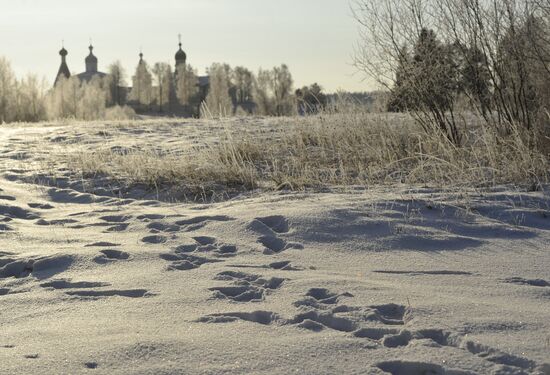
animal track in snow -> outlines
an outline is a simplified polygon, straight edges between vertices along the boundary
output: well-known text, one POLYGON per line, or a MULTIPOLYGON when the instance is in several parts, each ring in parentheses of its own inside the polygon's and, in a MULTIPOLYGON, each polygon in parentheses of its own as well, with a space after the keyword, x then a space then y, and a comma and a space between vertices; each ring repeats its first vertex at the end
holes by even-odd
POLYGON ((167 216, 166 215, 156 214, 145 214, 143 215, 138 216, 135 218, 142 221, 157 220, 163 219, 167 216))
POLYGON ((18 278, 27 277, 33 270, 33 266, 34 260, 13 260, 0 268, 0 278, 4 278, 13 277, 18 278))
POLYGON ((121 232, 127 230, 130 224, 128 223, 122 223, 110 227, 106 229, 103 231, 104 233, 121 232))
POLYGON ((206 323, 222 323, 233 322, 239 320, 247 321, 256 323, 264 325, 269 325, 276 322, 280 320, 280 317, 276 313, 268 311, 256 311, 252 312, 233 312, 227 313, 213 314, 207 315, 198 319, 197 322, 206 323))
POLYGON ((286 279, 275 277, 267 279, 263 278, 258 275, 249 274, 241 272, 229 271, 223 271, 217 275, 215 279, 217 280, 232 281, 238 284, 252 284, 263 288, 270 289, 278 289, 286 279))
POLYGON ((74 282, 64 279, 57 280, 53 280, 39 285, 44 288, 63 289, 71 289, 92 288, 110 286, 110 283, 96 282, 85 282, 87 281, 74 282))
MULTIPOLYGON (((297 315, 291 319, 283 319, 276 313, 267 311, 239 312, 212 314, 201 317, 196 321, 204 323, 229 323, 241 320, 266 325, 292 325, 296 327, 314 332, 318 332, 328 328, 338 331, 352 334, 356 338, 374 341, 389 349, 404 347, 416 343, 431 347, 447 347, 464 351, 488 362, 494 369, 493 373, 519 374, 534 373, 547 374, 549 369, 547 365, 538 366, 534 361, 498 350, 469 340, 463 335, 439 329, 427 329, 415 331, 403 329, 369 326, 373 323, 385 323, 381 320, 375 321, 369 318, 368 311, 392 320, 394 325, 398 318, 405 315, 403 306, 392 304, 370 306, 365 310, 368 314, 363 314, 362 308, 341 306, 335 308, 330 311, 321 311, 311 310, 297 315), (351 315, 339 315, 347 312, 355 312, 351 315)), ((430 363, 396 360, 381 362, 375 365, 381 370, 398 375, 422 375, 426 374, 451 375, 472 374, 466 370, 448 368, 430 363)))
POLYGON ((358 328, 358 323, 355 321, 347 317, 340 317, 331 312, 321 312, 313 310, 299 314, 288 322, 294 324, 301 328, 309 329, 315 331, 320 331, 325 327, 344 332, 352 332, 358 328))
POLYGON ((99 219, 109 223, 122 223, 132 219, 132 216, 130 215, 106 215, 108 216, 103 216, 99 218, 99 219))
POLYGON ((213 245, 217 243, 217 239, 213 237, 205 236, 195 236, 197 237, 192 237, 197 243, 203 246, 208 245, 213 245))
POLYGON ((142 242, 150 244, 161 244, 167 242, 168 238, 166 236, 158 235, 150 235, 152 236, 147 236, 141 239, 142 242))
POLYGON ((160 222, 152 222, 147 225, 147 227, 152 233, 165 232, 176 232, 180 230, 180 226, 173 224, 167 224, 160 222))
POLYGON ((233 322, 237 320, 242 320, 267 325, 277 322, 280 325, 294 325, 298 327, 318 332, 326 328, 330 328, 342 332, 351 332, 355 329, 357 324, 350 319, 336 316, 327 312, 320 313, 313 311, 299 314, 294 318, 289 320, 281 318, 277 313, 266 311, 256 311, 251 313, 245 312, 226 313, 212 314, 199 318, 197 322, 208 323, 226 323, 233 322))
POLYGON ((119 244, 109 242, 96 242, 94 243, 85 245, 84 247, 116 247, 121 245, 119 244))
POLYGON ((46 203, 29 203, 28 205, 30 208, 46 210, 52 209, 55 207, 51 205, 46 203))
POLYGON ((228 265, 227 267, 238 268, 248 268, 265 269, 269 269, 285 271, 299 271, 305 268, 295 266, 294 267, 290 261, 279 261, 264 265, 239 264, 228 265))
POLYGON ((289 230, 289 223, 286 217, 282 216, 270 216, 257 218, 255 219, 265 225, 272 230, 277 233, 287 233, 289 230))
POLYGON ((394 375, 428 375, 426 374, 435 375, 476 375, 473 372, 447 368, 437 364, 425 362, 417 362, 396 360, 394 361, 380 362, 375 366, 387 373, 394 375))
POLYGON ((0 257, 0 278, 9 278, 7 277, 23 278, 28 276, 32 273, 34 277, 41 279, 50 277, 67 269, 75 259, 69 255, 59 255, 34 259, 20 259, 0 257))
POLYGON ((392 303, 388 304, 373 306, 368 306, 373 312, 368 316, 367 320, 371 320, 378 321, 386 325, 401 325, 405 324, 405 320, 408 310, 405 306, 392 303))
POLYGON ((99 365, 95 362, 88 362, 84 363, 84 366, 89 369, 96 369, 98 366, 99 365))
POLYGON ((284 240, 276 236, 265 235, 267 236, 262 236, 257 240, 265 247, 264 254, 269 255, 276 254, 288 249, 303 249, 303 245, 296 243, 288 243, 284 240))
POLYGON ((519 277, 512 277, 504 280, 504 282, 517 284, 522 285, 526 285, 538 287, 550 287, 550 282, 547 281, 542 279, 527 279, 519 277))
POLYGON ((93 290, 86 290, 70 291, 64 292, 68 295, 82 297, 89 297, 93 298, 110 297, 117 296, 131 298, 140 298, 149 296, 153 295, 144 289, 130 289, 128 290, 99 290, 101 291, 93 290))
POLYGON ((352 293, 347 292, 338 294, 331 292, 324 288, 311 288, 305 295, 311 297, 321 303, 326 304, 334 304, 338 302, 339 297, 353 297, 352 293))
POLYGON ((191 218, 178 221, 175 224, 183 228, 181 229, 188 232, 190 231, 194 231, 202 228, 210 222, 222 222, 236 220, 228 216, 222 215, 216 215, 214 216, 199 216, 191 218))
POLYGON ((189 243, 178 246, 175 250, 176 253, 190 253, 194 252, 201 253, 211 253, 218 257, 231 257, 236 255, 238 251, 237 247, 234 245, 219 243, 216 238, 207 236, 198 236, 191 239, 195 242, 193 243, 189 243))
POLYGON ((229 299, 236 302, 258 302, 263 300, 270 289, 271 290, 278 289, 284 281, 284 279, 275 277, 267 279, 262 278, 258 275, 248 274, 241 272, 225 271, 218 274, 215 278, 217 280, 229 281, 233 283, 233 286, 225 287, 214 287, 209 289, 215 293, 215 297, 229 299))
POLYGON ((91 194, 85 193, 81 193, 74 190, 64 189, 50 188, 47 193, 53 202, 65 203, 82 204, 105 203, 113 199, 109 197, 103 197, 91 194))
POLYGON ((1 224, 0 222, 0 231, 12 231, 14 230, 13 227, 10 226, 6 224, 1 224))
MULTIPOLYGON (((396 328, 376 327, 366 326, 353 331, 353 337, 364 338, 377 342, 387 348, 399 348, 415 343, 431 347, 448 347, 469 352, 471 354, 488 361, 495 366, 495 371, 507 371, 501 373, 520 374, 525 374, 525 371, 531 372, 539 368, 543 368, 540 373, 545 373, 544 367, 538 367, 535 362, 525 358, 506 353, 496 349, 469 340, 463 335, 440 329, 426 329, 414 331, 405 329, 401 330, 396 328)), ((468 373, 461 370, 448 369, 427 363, 395 361, 378 363, 376 366, 383 370, 392 374, 464 374, 468 373)), ((306 328, 316 331, 319 327, 309 322, 306 328)), ((312 317, 311 321, 320 322, 316 315, 309 312, 312 317)), ((387 310, 388 305, 381 305, 386 307, 380 310, 387 310)), ((324 316, 331 316, 326 312, 324 316)))
POLYGON ((462 271, 440 270, 419 271, 409 270, 404 271, 392 270, 373 270, 374 273, 386 274, 409 275, 407 276, 428 275, 456 275, 458 276, 463 275, 467 276, 470 275, 474 275, 470 272, 462 271))
POLYGON ((268 251, 272 253, 278 253, 286 249, 287 244, 286 241, 274 236, 263 236, 258 239, 258 240, 261 244, 265 246, 268 251))
POLYGON ((77 220, 71 219, 59 219, 49 220, 41 219, 35 222, 36 225, 47 226, 53 226, 58 225, 63 226, 67 224, 73 224, 78 222, 77 220))
POLYGON ((106 263, 111 261, 120 260, 126 260, 130 258, 130 254, 126 252, 118 250, 112 249, 107 249, 99 251, 102 253, 102 254, 94 258, 95 263, 106 263))
POLYGON ((324 288, 311 288, 306 294, 304 299, 299 300, 294 303, 294 306, 299 307, 309 307, 317 309, 326 309, 338 303, 341 297, 353 297, 353 295, 347 292, 338 294, 330 291, 324 288))
POLYGON ((218 287, 208 288, 212 291, 216 293, 213 295, 217 298, 225 298, 231 300, 235 302, 261 302, 264 298, 264 290, 260 288, 250 285, 236 285, 238 286, 218 287))
POLYGON ((17 206, 5 205, 0 205, 0 215, 13 219, 32 220, 38 219, 41 217, 36 213, 22 208, 17 206))
POLYGON ((297 267, 292 265, 290 261, 280 261, 276 262, 273 262, 266 266, 272 269, 287 271, 296 271, 303 270, 303 268, 297 267))
POLYGON ((127 259, 129 258, 129 254, 127 252, 116 250, 111 249, 107 249, 105 250, 104 250, 99 251, 105 255, 105 257, 106 257, 110 259, 127 259))
POLYGON ((211 259, 197 256, 178 253, 172 254, 171 252, 166 254, 161 254, 160 257, 165 260, 172 262, 167 268, 169 271, 178 270, 189 270, 198 268, 203 265, 208 263, 212 263, 221 262, 221 260, 211 259))

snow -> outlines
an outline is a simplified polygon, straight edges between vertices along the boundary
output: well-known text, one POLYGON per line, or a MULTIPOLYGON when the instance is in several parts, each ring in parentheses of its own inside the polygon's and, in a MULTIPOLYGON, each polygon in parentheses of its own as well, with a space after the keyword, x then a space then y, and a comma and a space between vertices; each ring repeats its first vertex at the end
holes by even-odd
POLYGON ((2 171, 0 190, 0 374, 81 374, 245 374, 550 374, 550 198, 546 192, 522 192, 506 186, 478 193, 402 186, 316 193, 261 193, 212 204, 182 203, 114 197, 74 189, 72 184, 45 187, 28 180, 36 153, 22 160, 12 157, 47 137, 67 136, 63 126, 37 128, 22 127, 0 128, 2 171))

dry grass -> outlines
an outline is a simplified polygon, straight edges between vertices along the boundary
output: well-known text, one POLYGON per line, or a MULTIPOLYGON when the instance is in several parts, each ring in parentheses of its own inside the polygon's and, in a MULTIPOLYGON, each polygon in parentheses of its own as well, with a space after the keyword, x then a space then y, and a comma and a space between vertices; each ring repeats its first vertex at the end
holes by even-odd
POLYGON ((287 189, 321 188, 331 186, 367 185, 403 183, 442 186, 490 186, 509 183, 536 188, 547 182, 549 171, 548 158, 533 145, 534 137, 516 130, 511 136, 503 137, 491 129, 477 124, 474 117, 464 121, 465 146, 458 148, 436 133, 427 136, 407 115, 371 114, 355 109, 343 111, 331 112, 311 117, 286 119, 287 126, 281 127, 268 137, 226 131, 219 142, 212 142, 183 151, 163 148, 162 144, 151 147, 121 152, 108 149, 78 152, 68 156, 68 168, 89 178, 99 174, 108 176, 128 184, 146 184, 153 187, 175 186, 192 191, 240 191, 254 189, 287 189))

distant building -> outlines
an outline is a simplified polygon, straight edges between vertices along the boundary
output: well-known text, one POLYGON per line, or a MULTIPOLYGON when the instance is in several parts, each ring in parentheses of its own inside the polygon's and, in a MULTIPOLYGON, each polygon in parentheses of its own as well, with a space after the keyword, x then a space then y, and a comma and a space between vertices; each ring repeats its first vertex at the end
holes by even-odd
MULTIPOLYGON (((93 53, 93 47, 91 44, 89 47, 89 55, 85 59, 85 72, 81 73, 75 76, 81 81, 88 82, 95 77, 104 78, 108 74, 98 71, 98 61, 97 57, 93 53)), ((58 82, 62 76, 67 79, 71 77, 70 71, 66 62, 66 57, 68 54, 67 50, 63 47, 59 53, 61 57, 61 64, 59 68, 58 73, 55 80, 54 87, 58 82)))
POLYGON ((66 78, 67 79, 71 77, 70 71, 66 62, 66 56, 68 55, 68 51, 63 47, 62 48, 59 52, 59 53, 61 57, 61 64, 57 73, 55 81, 54 86, 57 85, 58 81, 62 77, 66 78))
POLYGON ((102 72, 98 71, 98 61, 97 57, 93 53, 93 46, 91 45, 87 48, 89 48, 89 55, 85 59, 85 72, 81 73, 76 76, 82 81, 88 82, 95 77, 103 78, 107 76, 107 74, 102 72))
MULTIPOLYGON (((105 73, 98 71, 98 59, 93 53, 93 46, 89 45, 89 55, 85 59, 85 72, 75 75, 82 82, 89 82, 96 77, 103 78, 109 75, 105 73)), ((187 56, 182 47, 181 38, 180 36, 179 47, 175 55, 174 81, 173 88, 175 88, 179 73, 187 62, 187 56)), ((67 79, 72 77, 66 61, 66 57, 69 52, 63 47, 59 52, 61 59, 61 63, 55 80, 54 87, 58 83, 60 78, 63 77, 67 79)), ((197 84, 199 88, 200 97, 201 101, 205 100, 209 87, 209 76, 199 76, 197 84)), ((171 95, 172 99, 170 104, 173 112, 176 113, 180 112, 181 108, 178 108, 177 100, 175 98, 175 90, 171 95)), ((131 92, 132 87, 121 87, 125 97, 131 92)), ((129 100, 127 104, 138 109, 139 104, 129 100)), ((143 53, 140 52, 139 56, 140 58, 138 64, 143 64, 143 53)))

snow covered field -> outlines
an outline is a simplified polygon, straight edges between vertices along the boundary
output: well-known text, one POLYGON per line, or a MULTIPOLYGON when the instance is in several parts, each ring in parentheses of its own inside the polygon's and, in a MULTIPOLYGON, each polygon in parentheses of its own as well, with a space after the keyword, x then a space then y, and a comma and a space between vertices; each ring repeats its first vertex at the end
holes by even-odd
MULTIPOLYGON (((291 374, 550 374, 550 196, 544 192, 526 192, 504 187, 483 191, 456 191, 407 186, 337 189, 317 193, 257 192, 215 203, 174 203, 158 192, 100 186, 72 174, 62 163, 52 163, 48 155, 72 152, 77 147, 139 147, 142 141, 171 144, 176 148, 224 129, 212 122, 181 122, 177 127, 178 137, 164 125, 126 127, 116 134, 103 124, 1 127, 0 135, 0 374, 291 374)), ((268 121, 259 123, 260 132, 270 133, 268 121)))

